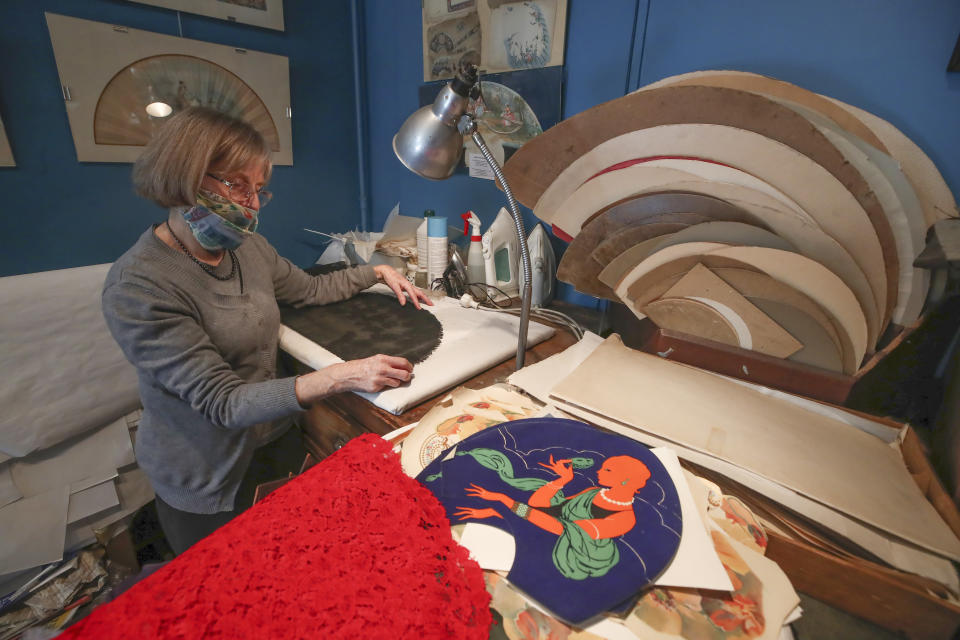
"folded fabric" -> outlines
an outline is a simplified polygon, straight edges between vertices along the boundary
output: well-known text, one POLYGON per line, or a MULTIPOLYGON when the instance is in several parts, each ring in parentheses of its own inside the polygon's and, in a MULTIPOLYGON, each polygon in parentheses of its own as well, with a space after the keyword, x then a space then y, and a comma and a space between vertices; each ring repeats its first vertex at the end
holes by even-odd
POLYGON ((133 638, 385 638, 488 638, 491 619, 482 571, 453 540, 443 507, 427 489, 404 474, 391 444, 370 433, 357 438, 185 552, 169 564, 64 632, 59 638, 133 638))

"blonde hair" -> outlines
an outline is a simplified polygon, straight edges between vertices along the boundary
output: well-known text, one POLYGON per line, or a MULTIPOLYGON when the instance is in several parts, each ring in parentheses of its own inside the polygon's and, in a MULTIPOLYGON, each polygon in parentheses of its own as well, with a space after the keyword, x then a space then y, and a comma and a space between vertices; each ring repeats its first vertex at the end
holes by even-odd
POLYGON ((195 204, 195 198, 205 173, 212 171, 227 174, 244 169, 252 163, 260 161, 264 164, 264 178, 268 181, 272 170, 270 150, 260 133, 248 123, 208 107, 192 107, 176 113, 152 138, 134 165, 132 175, 133 185, 137 194, 163 207, 188 206, 195 204))

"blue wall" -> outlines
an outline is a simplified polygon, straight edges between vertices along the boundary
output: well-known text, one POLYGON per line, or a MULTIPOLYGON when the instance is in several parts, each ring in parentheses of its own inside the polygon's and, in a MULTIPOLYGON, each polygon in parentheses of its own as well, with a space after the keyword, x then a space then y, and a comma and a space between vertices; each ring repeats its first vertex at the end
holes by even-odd
MULTIPOLYGON (((960 31, 960 1, 951 0, 808 0, 801 2, 686 0, 569 0, 563 118, 667 76, 703 69, 734 69, 770 75, 859 106, 888 120, 919 144, 937 165, 955 195, 960 193, 960 73, 944 71, 960 31)), ((428 207, 452 216, 472 207, 487 225, 503 203, 502 194, 486 181, 458 175, 444 182, 425 181, 408 172, 392 155, 390 142, 395 131, 418 105, 416 89, 422 78, 419 3, 368 0, 366 11, 373 227, 378 229, 390 207, 399 200, 404 212, 414 215, 428 207)), ((564 297, 586 305, 591 300, 562 287, 564 297)), ((526 211, 528 228, 536 220, 526 211)))
MULTIPOLYGON (((148 225, 165 217, 163 210, 134 196, 130 185, 130 164, 78 163, 60 90, 57 71, 44 15, 45 11, 171 35, 178 35, 177 12, 137 3, 113 0, 2 0, 0 6, 0 113, 18 167, 0 169, 3 214, 0 218, 0 276, 108 262, 118 257, 148 225)), ((261 230, 283 254, 302 266, 313 263, 322 249, 315 236, 302 231, 303 226, 341 232, 358 226, 358 182, 350 5, 349 0, 310 2, 286 0, 284 32, 181 13, 183 37, 288 56, 290 63, 294 166, 276 168, 271 186, 277 197, 263 212, 261 230)))
MULTIPOLYGON (((730 68, 769 74, 863 107, 892 122, 920 145, 936 163, 956 195, 960 187, 960 74, 943 71, 960 31, 960 3, 955 0, 810 0, 803 2, 681 0, 569 0, 563 112, 564 118, 665 76, 705 68, 730 68)), ((43 12, 48 11, 173 35, 178 34, 177 13, 124 0, 2 0, 0 8, 0 111, 18 166, 0 170, 4 214, 0 219, 0 276, 111 261, 125 250, 147 225, 162 218, 163 212, 131 194, 128 164, 77 163, 43 12)), ((284 55, 290 58, 295 166, 276 168, 272 186, 278 197, 264 212, 262 230, 282 253, 303 266, 313 262, 323 248, 302 226, 342 232, 360 226, 351 42, 350 1, 285 1, 285 33, 180 13, 184 37, 284 55)), ((406 171, 394 157, 390 143, 394 132, 418 105, 417 92, 421 79, 420 3, 407 0, 357 0, 364 6, 370 211, 372 229, 380 229, 389 210, 399 200, 404 213, 418 215, 425 207, 453 217, 472 207, 487 225, 503 204, 502 195, 487 181, 458 176, 443 182, 426 181, 406 171)), ((528 227, 537 221, 526 211, 528 227)), ((590 302, 566 292, 568 299, 590 302)))

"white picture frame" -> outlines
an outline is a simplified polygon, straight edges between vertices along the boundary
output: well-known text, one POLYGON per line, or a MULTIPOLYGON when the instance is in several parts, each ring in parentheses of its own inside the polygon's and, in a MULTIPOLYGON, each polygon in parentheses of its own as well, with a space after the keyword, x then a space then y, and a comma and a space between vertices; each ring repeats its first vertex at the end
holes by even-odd
POLYGON ((133 2, 156 6, 174 10, 282 31, 285 31, 282 0, 127 0, 133 2))
POLYGON ((212 68, 216 67, 237 86, 256 97, 262 105, 261 115, 267 114, 275 129, 273 163, 279 165, 293 165, 289 75, 289 62, 286 57, 134 29, 121 26, 69 17, 47 12, 46 16, 72 135, 79 162, 134 162, 141 152, 144 144, 97 143, 94 124, 101 97, 112 81, 134 64, 152 58, 165 56, 198 58, 212 68))
POLYGON ((2 119, 0 119, 0 167, 12 167, 16 166, 13 154, 3 124, 2 119))

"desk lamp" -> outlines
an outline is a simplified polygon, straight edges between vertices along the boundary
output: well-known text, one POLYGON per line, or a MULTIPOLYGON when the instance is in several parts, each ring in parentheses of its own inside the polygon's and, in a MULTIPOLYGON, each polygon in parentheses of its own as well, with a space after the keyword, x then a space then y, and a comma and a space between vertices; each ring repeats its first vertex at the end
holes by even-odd
POLYGON ((470 136, 491 168, 504 191, 515 226, 520 248, 523 282, 521 294, 521 309, 516 364, 518 370, 523 367, 525 354, 530 311, 531 289, 531 268, 524 226, 517 203, 501 169, 478 131, 474 114, 468 111, 469 99, 478 94, 480 89, 476 66, 468 65, 440 91, 433 104, 418 109, 406 120, 393 139, 393 149, 398 158, 407 168, 421 176, 436 180, 450 178, 463 155, 463 136, 470 136))

